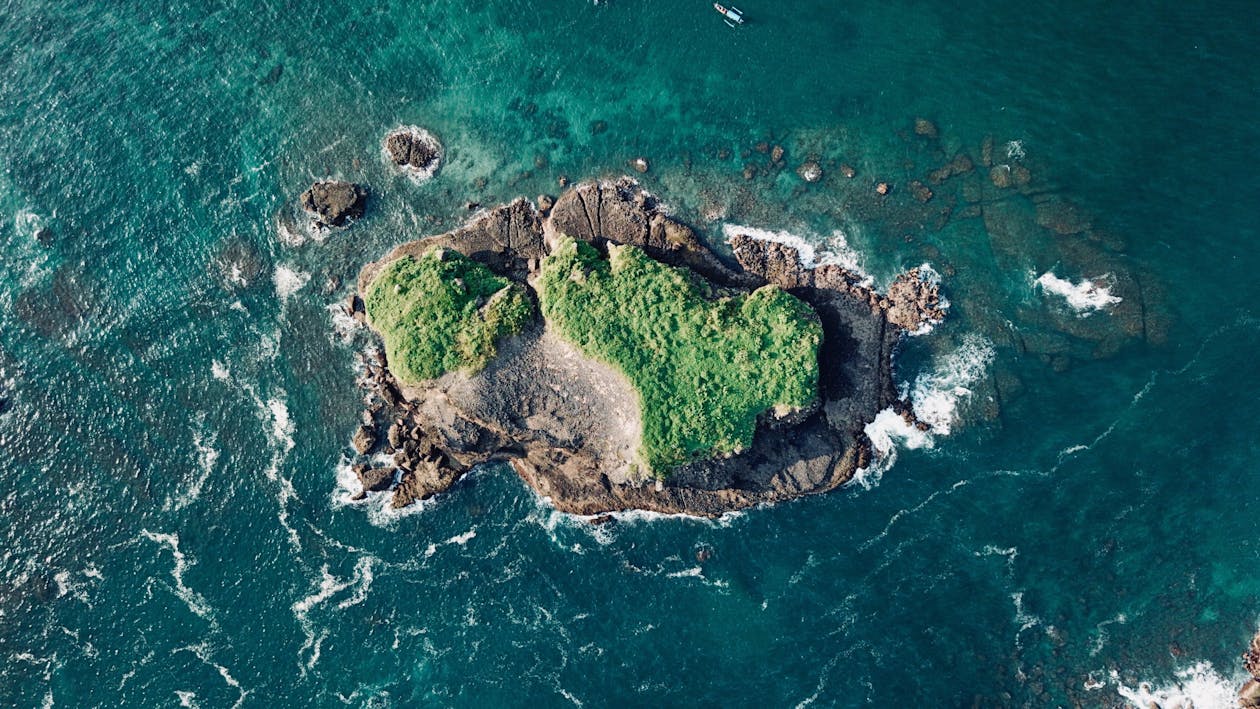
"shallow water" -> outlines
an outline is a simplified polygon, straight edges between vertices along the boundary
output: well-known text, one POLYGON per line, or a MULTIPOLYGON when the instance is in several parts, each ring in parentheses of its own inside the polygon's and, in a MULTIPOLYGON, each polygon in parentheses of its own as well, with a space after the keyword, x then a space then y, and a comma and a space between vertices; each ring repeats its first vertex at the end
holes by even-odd
POLYGON ((0 17, 0 393, 10 410, 0 416, 0 698, 13 705, 483 705, 644 703, 876 705, 1124 705, 1183 685, 1209 707, 1211 690, 1239 680, 1238 655, 1260 620, 1254 495, 1258 427, 1246 408, 1260 382, 1255 241, 1260 182, 1248 161, 1260 139, 1250 5, 973 3, 963 11, 925 3, 744 3, 750 24, 732 32, 705 3, 564 0, 529 7, 503 2, 218 4, 13 2, 0 17), (640 154, 652 163, 642 182, 720 246, 725 223, 789 232, 859 263, 878 284, 925 260, 941 273, 952 306, 947 323, 902 348, 897 371, 917 409, 935 416, 929 438, 889 438, 895 457, 843 491, 709 521, 631 515, 601 528, 554 513, 506 470, 489 467, 405 517, 346 502, 338 481, 359 407, 353 356, 364 341, 333 315, 359 268, 397 242, 458 224, 465 206, 557 191, 556 179, 620 174, 640 154), (364 222, 318 240, 289 224, 296 194, 325 174, 364 182, 374 194, 364 222), (420 186, 385 169, 379 141, 391 126, 424 124, 445 142, 448 163, 420 186), (908 187, 963 150, 979 165, 987 135, 997 163, 1028 168, 1028 186, 999 191, 984 168, 946 181, 925 206, 908 187), (1104 282, 1121 302, 1082 311, 1036 282, 1047 272, 1069 283, 1104 282), (809 157, 823 162, 825 180, 807 187, 792 170, 809 157), (770 170, 759 141, 786 147, 786 167, 770 170), (913 134, 916 115, 938 125, 938 141, 913 134))

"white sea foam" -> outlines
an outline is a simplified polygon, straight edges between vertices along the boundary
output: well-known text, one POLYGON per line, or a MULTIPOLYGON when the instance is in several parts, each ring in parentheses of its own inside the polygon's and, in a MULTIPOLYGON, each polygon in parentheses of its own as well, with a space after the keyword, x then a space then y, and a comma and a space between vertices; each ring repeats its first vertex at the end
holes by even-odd
POLYGON ((302 232, 294 230, 288 222, 282 219, 277 219, 275 230, 279 240, 287 246, 292 247, 300 246, 306 241, 307 235, 302 232))
POLYGON ((1073 283, 1069 280, 1060 278, 1049 271, 1037 277, 1035 282, 1044 292, 1061 296, 1080 318, 1119 303, 1124 299, 1112 294, 1106 282, 1112 279, 1109 273, 1094 280, 1084 279, 1078 283, 1073 283))
POLYGON ((1156 686, 1148 682, 1142 682, 1135 688, 1127 687, 1120 682, 1117 672, 1112 671, 1110 676, 1118 694, 1138 709, 1146 709, 1153 704, 1163 707, 1178 706, 1197 709, 1221 709, 1237 706, 1237 688, 1243 684, 1243 677, 1227 678, 1219 673, 1209 662, 1202 661, 1175 672, 1175 681, 1162 686, 1156 686))
POLYGON ((352 316, 348 314, 340 303, 332 303, 326 308, 333 326, 333 332, 341 342, 349 342, 359 327, 359 323, 352 316))
POLYGON ((472 539, 476 537, 477 534, 475 529, 470 529, 461 534, 453 536, 445 541, 448 544, 454 544, 464 546, 472 539))
POLYGON ((292 435, 294 431, 294 426, 290 418, 286 400, 282 391, 279 396, 268 399, 266 406, 271 415, 272 425, 272 435, 273 441, 278 442, 286 452, 292 449, 295 445, 292 435))
POLYGON ((795 248, 804 267, 811 268, 821 265, 837 265, 862 276, 869 285, 873 280, 863 268, 861 255, 849 246, 846 235, 841 230, 835 230, 822 244, 817 246, 809 240, 787 231, 776 231, 740 225, 723 224, 723 233, 728 243, 736 234, 744 234, 760 240, 783 244, 795 248))
POLYGON ((884 409, 863 429, 873 448, 875 460, 867 467, 857 470, 849 484, 871 489, 896 462, 898 448, 911 449, 929 449, 935 447, 935 436, 949 435, 958 420, 958 409, 973 393, 970 387, 984 376, 994 356, 993 344, 982 337, 973 334, 965 336, 957 349, 942 357, 938 357, 932 370, 919 375, 909 387, 903 387, 902 398, 908 398, 916 418, 929 426, 929 431, 922 431, 909 423, 892 407, 884 409))
POLYGON ((364 555, 357 560, 352 578, 343 581, 331 574, 328 565, 321 566, 319 587, 311 594, 294 603, 291 609, 306 637, 306 641, 299 650, 299 656, 310 650, 310 654, 303 666, 302 675, 313 668, 319 659, 322 641, 327 637, 328 632, 323 629, 317 629, 310 616, 311 611, 317 606, 324 604, 337 594, 353 586, 356 590, 350 597, 337 604, 336 609, 341 610, 365 601, 373 579, 372 567, 376 560, 374 556, 364 555))
POLYGON ((170 572, 175 583, 175 593, 188 607, 195 614, 211 622, 215 623, 212 609, 204 597, 185 584, 184 575, 188 567, 197 562, 185 556, 180 549, 178 534, 154 533, 146 529, 141 531, 142 535, 151 541, 169 548, 174 558, 174 566, 170 572))
POLYGON ((180 706, 190 709, 197 709, 201 706, 197 703, 195 692, 176 690, 175 692, 180 702, 180 706))
POLYGON ((993 345, 987 340, 977 335, 971 334, 964 337, 959 347, 953 352, 937 361, 933 371, 918 375, 910 391, 910 397, 915 415, 920 421, 929 424, 933 434, 948 435, 957 419, 959 404, 973 394, 970 387, 984 376, 995 355, 993 345))
POLYGON ((290 417, 285 391, 279 390, 264 402, 253 387, 248 384, 242 384, 243 388, 249 393, 258 408, 259 416, 269 427, 265 431, 274 449, 274 453, 264 472, 267 479, 277 484, 278 521, 288 534, 289 540, 295 551, 301 551, 301 542, 296 530, 289 521, 289 503, 299 498, 291 481, 280 473, 280 468, 288 454, 296 446, 293 436, 295 427, 290 417))
POLYGON ((24 287, 28 287, 48 275, 48 250, 43 248, 37 243, 40 230, 46 225, 42 216, 28 209, 18 209, 13 218, 14 230, 27 243, 20 247, 20 254, 12 254, 15 258, 14 263, 21 263, 25 265, 25 272, 20 278, 20 284, 24 287))
POLYGON ((1101 622, 1096 625, 1097 634, 1090 652, 1091 657, 1097 656, 1104 647, 1109 637, 1107 626, 1114 624, 1123 624, 1127 622, 1127 617, 1124 613, 1120 613, 1112 618, 1101 622))
POLYGON ((1022 140, 1013 140, 1006 143, 1005 148, 1006 155, 1008 159, 1017 160, 1023 160, 1026 156, 1026 152, 1022 140))
POLYGON ((286 265, 282 264, 277 266, 273 275, 273 281, 277 295, 282 303, 295 293, 306 285, 310 278, 309 274, 296 270, 286 265))
POLYGON ((448 545, 466 546, 469 541, 477 536, 475 527, 465 532, 451 537, 442 542, 428 544, 424 554, 426 558, 433 556, 436 552, 439 546, 448 545))
POLYGON ((217 360, 212 360, 211 367, 211 374, 214 379, 220 381, 228 381, 230 378, 230 373, 226 365, 217 360))
POLYGON ((712 580, 705 576, 702 566, 694 566, 679 571, 671 572, 666 574, 666 578, 693 578, 698 580, 705 584, 719 588, 725 588, 729 586, 729 583, 723 580, 712 580))
POLYGON ((167 501, 166 508, 176 510, 183 509, 198 499, 204 486, 216 465, 221 452, 216 448, 217 434, 212 432, 207 435, 204 429, 204 416, 200 416, 198 420, 197 428, 193 432, 193 445, 197 453, 197 471, 192 481, 184 488, 183 492, 174 498, 167 501))
POLYGON ((1042 623, 1041 619, 1037 616, 1028 612, 1025 607, 1023 601, 1023 591, 1017 591, 1009 594, 1015 609, 1015 620, 1019 627, 1016 634, 1017 644, 1019 635, 1026 631, 1042 623))
POLYGON ((212 651, 208 643, 204 642, 195 645, 191 645, 178 648, 172 652, 188 651, 193 653, 203 663, 215 669, 229 687, 236 689, 239 693, 237 701, 232 705, 233 709, 241 706, 250 692, 244 689, 227 668, 215 661, 212 656, 212 651))

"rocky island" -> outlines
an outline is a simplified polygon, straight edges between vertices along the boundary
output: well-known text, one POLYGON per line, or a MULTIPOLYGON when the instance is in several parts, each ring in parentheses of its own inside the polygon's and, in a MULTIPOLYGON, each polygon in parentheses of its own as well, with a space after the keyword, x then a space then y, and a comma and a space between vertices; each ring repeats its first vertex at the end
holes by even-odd
POLYGON ((734 262, 719 256, 631 179, 578 184, 542 210, 524 199, 480 213, 459 229, 401 245, 362 270, 348 309, 383 339, 384 349, 368 362, 363 381, 375 398, 353 440, 359 455, 378 454, 353 465, 364 490, 391 491, 394 506, 404 506, 446 490, 475 465, 506 461, 523 480, 562 511, 589 516, 633 509, 707 516, 832 489, 850 480, 873 455, 863 428, 889 406, 913 418, 894 390, 891 357, 901 337, 943 317, 937 287, 916 269, 903 274, 881 295, 858 275, 836 264, 806 265, 792 246, 737 233, 728 238, 734 262))

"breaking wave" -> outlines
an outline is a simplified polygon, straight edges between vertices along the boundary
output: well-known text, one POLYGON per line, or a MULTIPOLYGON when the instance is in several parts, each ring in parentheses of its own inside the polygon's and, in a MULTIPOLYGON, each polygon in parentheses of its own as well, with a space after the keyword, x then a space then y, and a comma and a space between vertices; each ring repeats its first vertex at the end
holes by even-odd
POLYGON ((848 244, 846 235, 838 229, 819 246, 801 237, 786 231, 775 231, 740 225, 723 224, 723 233, 728 243, 736 234, 743 234, 759 240, 779 243, 792 247, 798 252, 802 265, 808 268, 813 268, 820 265, 837 265, 862 276, 867 284, 874 281, 864 268, 861 255, 848 244))
POLYGON ((1175 672, 1175 682, 1162 686, 1155 686, 1148 682, 1140 682, 1136 688, 1127 687, 1120 682, 1118 673, 1113 670, 1110 676, 1118 694, 1134 708, 1143 709, 1153 706, 1170 707, 1174 706, 1193 707, 1200 709, 1233 707, 1237 705, 1237 688, 1242 682, 1229 679, 1221 675, 1209 662, 1202 661, 1175 672))
POLYGON ((931 433, 947 436, 958 419, 958 406, 972 395, 971 387, 985 375, 995 355, 992 343, 980 336, 969 333, 955 351, 940 360, 932 371, 918 376, 910 390, 909 396, 916 417, 931 427, 931 433))
POLYGON ((283 264, 277 266, 274 273, 273 280, 277 295, 282 303, 307 284, 310 278, 309 274, 295 270, 283 264))
POLYGON ((1122 298, 1112 295, 1110 287, 1104 283, 1112 277, 1108 274, 1100 277, 1096 280, 1085 279, 1075 284, 1069 280, 1060 278, 1049 271, 1036 278, 1036 284, 1045 292, 1063 297, 1069 307, 1083 317, 1121 302, 1122 298))
POLYGON ((922 431, 891 407, 883 410, 863 429, 873 448, 875 460, 871 465, 856 472, 851 483, 868 489, 877 484, 882 475, 895 464, 898 448, 911 449, 934 448, 936 435, 948 436, 959 419, 959 408, 973 393, 971 387, 986 374, 995 354, 992 343, 979 335, 968 334, 954 351, 937 360, 932 370, 919 375, 909 387, 903 386, 902 397, 908 399, 916 419, 929 427, 922 431))

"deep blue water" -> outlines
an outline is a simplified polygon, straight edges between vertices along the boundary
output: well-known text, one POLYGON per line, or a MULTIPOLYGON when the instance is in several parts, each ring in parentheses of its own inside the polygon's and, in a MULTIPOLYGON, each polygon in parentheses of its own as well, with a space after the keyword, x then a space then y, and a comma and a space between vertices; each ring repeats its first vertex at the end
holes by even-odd
POLYGON ((1256 145, 1260 144, 1254 9, 1249 3, 920 3, 744 2, 750 24, 732 32, 705 2, 371 3, 10 2, 0 6, 0 406, 0 679, 0 703, 19 706, 753 705, 1113 706, 1181 686, 1202 707, 1226 700, 1242 674, 1237 658, 1260 621, 1256 483, 1260 428, 1250 408, 1260 383, 1256 145), (333 317, 360 268, 396 243, 458 224, 466 204, 557 192, 557 179, 620 174, 640 154, 653 164, 641 181, 720 246, 723 223, 782 230, 834 248, 837 230, 877 283, 926 260, 941 273, 952 308, 946 324, 906 343, 896 362, 909 397, 939 425, 929 440, 903 440, 862 485, 712 521, 631 517, 601 528, 554 513, 506 469, 485 468, 419 511, 388 516, 377 500, 352 506, 338 480, 361 404, 353 364, 366 339, 333 317), (366 183, 373 195, 363 222, 317 241, 288 226, 297 194, 326 174, 366 183), (414 122, 441 136, 449 158, 436 178, 419 186, 389 172, 379 154, 384 132, 414 122), (908 185, 963 151, 979 164, 989 135, 995 162, 1028 169, 1028 185, 1000 191, 983 168, 948 181, 922 206, 908 185), (1035 279, 1045 273, 1075 285, 1092 278, 1122 301, 1082 312, 1035 279), (808 187, 791 170, 810 156, 823 162, 827 179, 808 187), (789 168, 768 172, 759 141, 784 145, 789 168), (913 134, 919 115, 937 124, 938 141, 913 134), (883 201, 872 190, 881 179, 895 188, 883 201))

